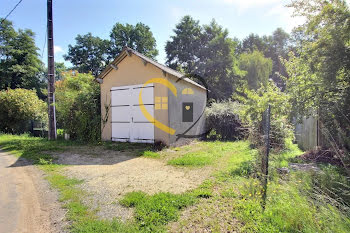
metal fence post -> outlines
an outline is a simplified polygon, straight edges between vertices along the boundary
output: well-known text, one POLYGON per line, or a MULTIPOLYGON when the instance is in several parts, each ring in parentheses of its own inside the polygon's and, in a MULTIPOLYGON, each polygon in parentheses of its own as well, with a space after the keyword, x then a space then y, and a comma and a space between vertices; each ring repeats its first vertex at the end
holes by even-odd
POLYGON ((266 203, 266 198, 268 179, 269 158, 270 144, 270 117, 271 107, 269 104, 268 107, 264 113, 264 121, 263 123, 264 125, 265 153, 263 153, 262 158, 263 187, 263 197, 262 207, 264 211, 266 203))

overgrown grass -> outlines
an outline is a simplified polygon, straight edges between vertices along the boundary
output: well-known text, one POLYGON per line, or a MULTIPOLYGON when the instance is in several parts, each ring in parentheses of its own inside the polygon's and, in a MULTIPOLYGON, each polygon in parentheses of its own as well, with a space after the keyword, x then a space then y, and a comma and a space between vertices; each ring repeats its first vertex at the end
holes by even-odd
POLYGON ((240 179, 236 181, 239 188, 238 191, 233 199, 235 216, 245 224, 241 229, 244 232, 349 232, 350 228, 350 222, 348 218, 337 209, 321 199, 314 201, 310 192, 313 186, 309 183, 310 177, 304 172, 290 175, 289 180, 281 180, 271 181, 268 186, 267 198, 265 211, 261 208, 262 195, 260 183, 257 179, 247 178, 240 179))
POLYGON ((292 140, 288 139, 287 139, 285 143, 286 147, 287 148, 278 153, 272 151, 271 156, 271 163, 270 161, 271 166, 280 168, 283 167, 287 167, 289 163, 289 162, 294 161, 292 162, 297 162, 294 158, 297 156, 302 154, 304 152, 303 151, 299 149, 297 145, 292 143, 292 140))
POLYGON ((171 232, 184 231, 203 231, 203 229, 220 232, 228 231, 251 232, 350 232, 350 210, 347 205, 346 193, 350 191, 349 180, 332 166, 321 166, 322 172, 318 173, 305 171, 292 171, 288 174, 280 175, 275 172, 275 168, 288 166, 289 161, 297 162, 294 158, 302 153, 296 145, 290 144, 286 150, 271 155, 270 174, 265 211, 262 207, 262 188, 256 165, 257 151, 249 149, 243 142, 237 152, 239 156, 230 156, 226 162, 227 166, 222 168, 215 177, 211 190, 213 195, 208 201, 198 203, 190 214, 186 213, 186 218, 180 218, 177 228, 171 228, 171 232), (234 223, 227 220, 228 216, 235 219, 234 223), (243 157, 249 160, 239 160, 243 157))

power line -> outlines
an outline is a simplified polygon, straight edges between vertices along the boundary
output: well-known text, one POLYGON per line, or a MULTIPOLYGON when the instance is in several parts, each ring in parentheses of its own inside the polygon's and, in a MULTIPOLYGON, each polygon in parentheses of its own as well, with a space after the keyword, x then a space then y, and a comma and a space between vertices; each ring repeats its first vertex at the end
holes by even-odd
POLYGON ((1 23, 6 20, 17 7, 22 1, 23 0, 20 0, 14 7, 5 17, 5 19, 4 17, 1 21, 1 23))

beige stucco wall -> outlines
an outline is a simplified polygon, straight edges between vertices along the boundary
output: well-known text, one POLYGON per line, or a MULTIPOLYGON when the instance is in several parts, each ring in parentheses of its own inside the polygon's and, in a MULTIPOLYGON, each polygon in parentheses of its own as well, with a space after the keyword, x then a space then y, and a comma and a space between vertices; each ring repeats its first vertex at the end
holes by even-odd
MULTIPOLYGON (((144 64, 141 58, 133 54, 133 55, 125 57, 118 65, 118 70, 113 69, 103 78, 103 82, 100 86, 101 90, 101 115, 103 119, 106 114, 106 106, 110 106, 110 91, 112 87, 124 86, 131 85, 139 85, 144 83, 152 78, 164 78, 163 71, 151 64, 144 65, 144 64)), ((102 140, 111 140, 111 112, 110 110, 108 116, 108 120, 105 125, 102 122, 102 140)), ((155 127, 154 137, 156 141, 161 141, 169 146, 170 143, 169 134, 166 133, 155 127)), ((155 119, 166 125, 170 125, 169 124, 168 110, 155 110, 155 119)), ((168 89, 164 86, 160 84, 155 83, 154 92, 154 97, 159 96, 161 97, 168 96, 168 89)))
POLYGON ((197 137, 190 138, 186 138, 186 136, 191 136, 199 135, 205 133, 205 114, 201 115, 206 107, 206 103, 207 99, 206 92, 204 89, 188 83, 188 82, 181 80, 177 82, 178 78, 171 75, 167 76, 169 81, 174 84, 177 90, 177 97, 173 95, 170 91, 168 92, 169 106, 169 126, 177 131, 174 135, 170 135, 170 144, 175 145, 180 145, 185 144, 192 140, 197 137), (182 122, 182 106, 183 102, 188 102, 193 103, 193 122, 182 122), (182 94, 182 91, 186 88, 191 88, 195 92, 191 95, 182 94), (185 137, 179 137, 176 135, 182 134, 190 128, 197 119, 199 119, 197 123, 185 134, 185 137))

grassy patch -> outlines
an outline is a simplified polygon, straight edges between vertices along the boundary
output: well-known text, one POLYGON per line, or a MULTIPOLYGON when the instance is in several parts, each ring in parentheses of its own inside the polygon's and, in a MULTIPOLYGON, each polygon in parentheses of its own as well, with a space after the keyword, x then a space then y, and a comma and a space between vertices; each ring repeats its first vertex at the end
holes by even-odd
POLYGON ((160 154, 156 152, 147 150, 148 151, 144 151, 142 154, 142 156, 150 158, 160 158, 160 154))
POLYGON ((143 192, 139 191, 133 191, 135 192, 131 192, 126 195, 125 195, 123 199, 119 201, 120 204, 126 207, 134 207, 144 201, 147 195, 143 192))
POLYGON ((168 162, 169 165, 184 166, 204 166, 212 163, 215 158, 214 157, 212 154, 204 152, 191 152, 186 154, 181 157, 170 160, 168 162))
POLYGON ((185 207, 193 204, 196 200, 194 196, 189 193, 185 194, 158 193, 154 195, 147 195, 141 192, 132 192, 127 194, 119 203, 130 208, 131 206, 135 207, 135 218, 139 226, 142 231, 153 232, 163 231, 166 224, 171 221, 177 220, 178 216, 178 212, 185 207))
POLYGON ((242 150, 249 150, 248 143, 243 141, 239 142, 227 142, 216 141, 212 142, 201 142, 194 145, 185 146, 180 148, 174 148, 175 153, 172 154, 172 159, 168 160, 168 165, 180 166, 201 167, 214 164, 221 160, 224 156, 225 157, 231 156, 237 158, 233 160, 232 159, 231 164, 239 163, 248 158, 244 157, 239 158, 237 157, 242 150))
POLYGON ((36 164, 50 164, 52 161, 52 157, 48 154, 44 152, 53 151, 62 151, 66 148, 73 145, 77 145, 78 143, 67 141, 61 140, 53 141, 49 141, 46 139, 38 137, 31 137, 25 134, 23 135, 18 135, 0 134, 0 145, 3 150, 9 151, 16 156, 25 158, 30 160, 36 164))
POLYGON ((285 143, 286 143, 286 147, 287 146, 285 150, 278 153, 276 153, 272 152, 271 157, 271 163, 270 161, 271 166, 280 168, 283 167, 287 167, 290 161, 291 161, 295 162, 294 158, 297 156, 302 154, 304 152, 303 151, 299 149, 297 145, 292 143, 293 142, 289 139, 287 139, 285 143))

